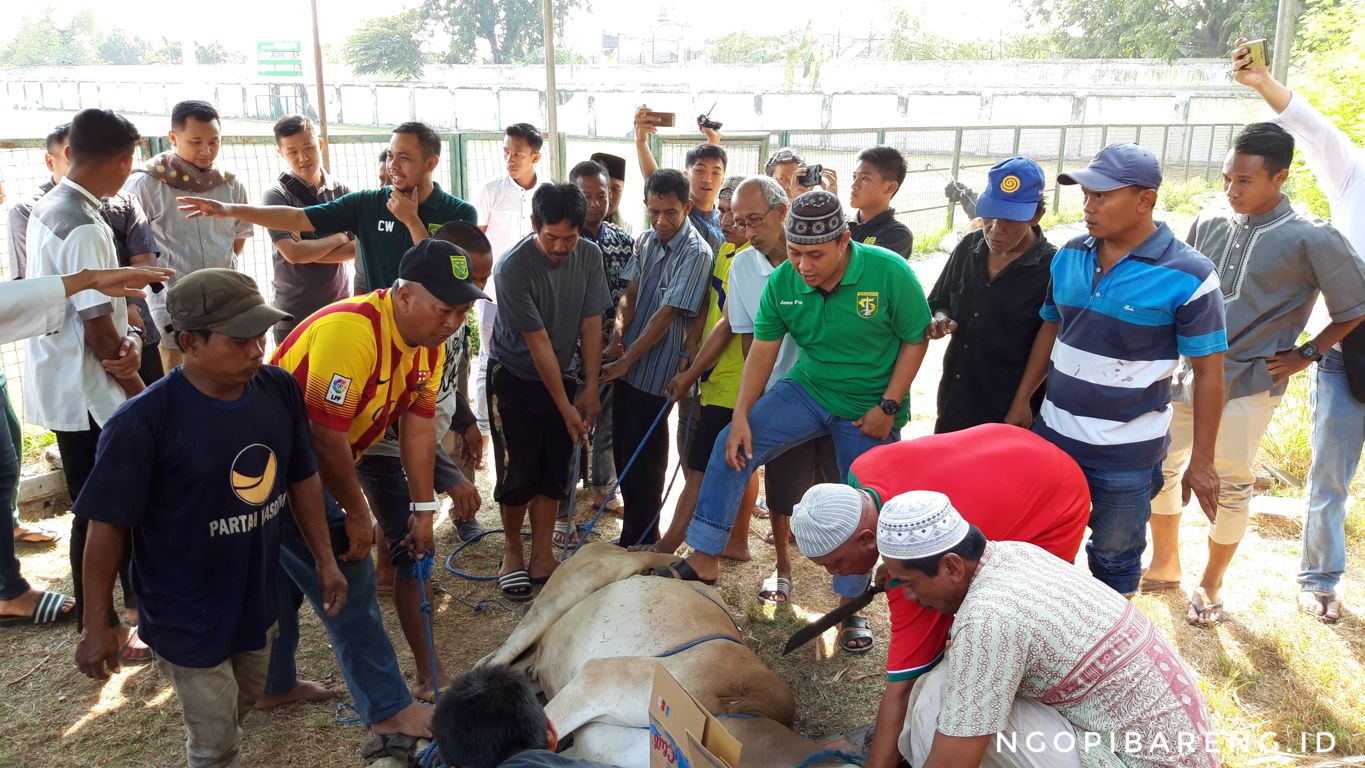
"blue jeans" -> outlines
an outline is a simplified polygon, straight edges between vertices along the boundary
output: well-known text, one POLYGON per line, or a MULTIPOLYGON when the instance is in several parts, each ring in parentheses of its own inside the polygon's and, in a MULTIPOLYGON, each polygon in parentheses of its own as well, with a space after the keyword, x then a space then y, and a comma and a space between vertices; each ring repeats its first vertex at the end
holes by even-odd
POLYGON ((789 448, 813 438, 828 434, 833 439, 841 478, 846 476, 853 461, 871 448, 899 440, 899 431, 894 429, 885 440, 876 440, 863 434, 850 420, 834 416, 810 396, 801 385, 791 380, 781 380, 755 403, 748 418, 752 436, 751 456, 742 470, 736 471, 725 460, 725 447, 730 428, 726 427, 717 438, 705 471, 695 513, 685 539, 693 548, 714 556, 724 549, 738 512, 739 502, 753 472, 789 448))
MULTIPOLYGON (((346 602, 336 618, 330 618, 322 611, 320 588, 315 569, 315 562, 291 514, 285 514, 282 526, 280 560, 281 573, 278 579, 279 633, 272 647, 264 693, 270 695, 288 692, 297 682, 295 655, 299 639, 298 611, 305 596, 312 605, 325 629, 359 716, 368 725, 387 719, 408 706, 413 700, 402 675, 395 653, 384 627, 376 596, 376 577, 372 558, 367 556, 362 562, 338 562, 348 585, 346 602)), ((334 553, 346 550, 345 517, 340 507, 327 496, 327 515, 334 553)))
POLYGON ((587 485, 593 489, 604 492, 610 489, 617 479, 613 450, 613 418, 612 420, 614 386, 608 386, 601 402, 601 408, 593 435, 591 457, 589 463, 590 476, 587 485))
POLYGON ((1344 572, 1346 563, 1345 534, 1346 503, 1352 479, 1359 462, 1365 437, 1365 404, 1355 399, 1350 390, 1341 353, 1330 349, 1317 364, 1310 391, 1312 463, 1308 478, 1308 507, 1304 525, 1301 569, 1298 578, 1301 589, 1333 593, 1344 572))
POLYGON ((1161 490, 1163 483, 1160 461, 1153 468, 1136 470, 1107 470, 1082 467, 1091 494, 1092 508, 1089 523, 1091 535, 1085 546, 1091 574, 1123 596, 1137 593, 1141 572, 1141 558, 1146 546, 1146 528, 1151 515, 1151 501, 1161 490))
POLYGON ((11 529, 18 521, 15 506, 20 476, 20 461, 21 435, 18 431, 18 421, 13 416, 6 385, 0 382, 0 521, 6 522, 6 526, 0 526, 0 600, 10 600, 26 594, 31 587, 21 575, 19 562, 16 556, 11 529))

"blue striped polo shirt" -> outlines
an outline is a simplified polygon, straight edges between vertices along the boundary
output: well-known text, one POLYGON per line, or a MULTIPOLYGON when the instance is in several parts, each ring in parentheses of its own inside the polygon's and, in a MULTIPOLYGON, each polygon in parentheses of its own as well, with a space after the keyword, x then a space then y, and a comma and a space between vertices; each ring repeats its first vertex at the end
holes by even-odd
POLYGON ((1125 470, 1149 468, 1164 459, 1168 444, 1172 376, 1182 355, 1196 358, 1228 349, 1220 284, 1211 261, 1174 235, 1165 224, 1158 224, 1156 232, 1104 274, 1100 268, 1095 237, 1077 237, 1056 253, 1051 265, 1051 283, 1040 314, 1045 321, 1059 323, 1057 340, 1052 351, 1047 382, 1047 392, 1036 431, 1066 451, 1081 466, 1093 469, 1125 470))

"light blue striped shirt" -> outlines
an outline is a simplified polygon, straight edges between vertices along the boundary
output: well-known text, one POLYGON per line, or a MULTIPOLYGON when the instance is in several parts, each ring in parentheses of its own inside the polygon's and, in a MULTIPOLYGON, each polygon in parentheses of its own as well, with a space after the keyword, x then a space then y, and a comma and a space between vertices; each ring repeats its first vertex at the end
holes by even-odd
POLYGON ((1079 237, 1058 251, 1051 264, 1052 281, 1040 314, 1045 321, 1060 323, 1051 357, 1045 398, 1036 431, 1063 449, 1084 468, 1126 470, 1149 468, 1164 458, 1169 440, 1171 382, 1180 356, 1199 357, 1228 349, 1220 281, 1210 260, 1172 234, 1166 224, 1159 224, 1156 232, 1104 274, 1099 266, 1096 239, 1079 237))
POLYGON ((677 372, 688 324, 701 310, 713 264, 713 254, 703 235, 689 221, 667 244, 659 241, 652 230, 644 234, 635 253, 622 272, 622 277, 639 285, 632 320, 625 332, 623 342, 627 348, 643 333, 653 315, 663 306, 672 306, 679 310, 664 336, 640 357, 629 369, 624 378, 632 387, 656 396, 663 396, 666 385, 677 372))

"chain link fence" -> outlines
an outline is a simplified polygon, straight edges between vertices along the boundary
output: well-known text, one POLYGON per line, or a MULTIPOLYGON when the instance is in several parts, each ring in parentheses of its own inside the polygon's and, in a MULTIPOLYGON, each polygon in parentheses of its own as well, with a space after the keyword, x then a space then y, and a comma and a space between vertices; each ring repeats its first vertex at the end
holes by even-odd
MULTIPOLYGON (((967 224, 961 209, 947 198, 944 189, 956 180, 977 193, 984 188, 987 170, 998 161, 1017 154, 1030 157, 1047 169, 1051 181, 1061 169, 1082 166, 1105 144, 1131 140, 1152 148, 1162 160, 1166 183, 1180 183, 1196 177, 1213 180, 1219 177, 1222 160, 1239 125, 1176 125, 1041 126, 793 131, 726 136, 723 141, 729 157, 729 173, 761 173, 766 158, 779 147, 791 147, 808 163, 819 163, 838 172, 840 196, 846 200, 858 151, 873 145, 888 144, 900 150, 907 159, 908 177, 892 203, 918 240, 928 236, 934 243, 946 229, 967 224)), ((435 179, 451 193, 476 204, 481 187, 505 173, 501 133, 456 133, 446 135, 435 179)), ((42 140, 0 141, 0 181, 7 196, 0 210, 0 278, 9 279, 8 209, 32 194, 48 177, 42 140)), ((545 152, 537 168, 539 179, 549 179, 598 151, 625 157, 629 166, 622 206, 624 216, 637 233, 643 230, 643 180, 638 172, 634 141, 560 135, 556 146, 560 169, 552 170, 545 152)), ((286 168, 271 137, 224 137, 218 166, 236 174, 247 187, 249 201, 258 201, 286 168)), ((331 176, 354 189, 373 188, 378 182, 379 156, 388 146, 389 134, 333 135, 328 145, 331 176)), ((258 228, 238 260, 238 268, 252 276, 270 298, 272 273, 270 239, 258 228)), ((682 168, 686 151, 704 139, 700 135, 653 137, 648 144, 661 167, 682 168)), ((17 408, 22 408, 22 343, 0 346, 0 363, 11 382, 10 393, 17 408)), ((1074 210, 1080 206, 1079 189, 1053 185, 1047 191, 1052 211, 1074 210)), ((170 148, 165 137, 149 137, 138 147, 137 162, 170 148)))

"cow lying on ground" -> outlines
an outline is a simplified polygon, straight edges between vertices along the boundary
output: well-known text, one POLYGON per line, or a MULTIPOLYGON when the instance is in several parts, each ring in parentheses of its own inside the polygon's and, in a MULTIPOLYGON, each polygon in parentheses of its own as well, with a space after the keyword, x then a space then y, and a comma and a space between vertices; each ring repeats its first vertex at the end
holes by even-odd
MULTIPOLYGON (((589 544, 558 569, 529 611, 501 647, 479 664, 508 664, 524 670, 548 697, 547 713, 561 734, 574 734, 573 755, 626 768, 648 767, 648 705, 655 664, 660 662, 706 708, 723 719, 724 726, 743 743, 740 768, 797 768, 821 747, 789 730, 796 712, 792 691, 744 644, 743 637, 715 589, 696 583, 637 575, 648 569, 674 561, 672 556, 623 550, 606 543, 589 544)), ((839 765, 837 759, 819 765, 839 765)))

